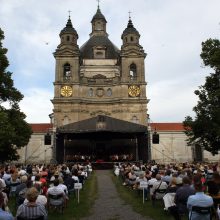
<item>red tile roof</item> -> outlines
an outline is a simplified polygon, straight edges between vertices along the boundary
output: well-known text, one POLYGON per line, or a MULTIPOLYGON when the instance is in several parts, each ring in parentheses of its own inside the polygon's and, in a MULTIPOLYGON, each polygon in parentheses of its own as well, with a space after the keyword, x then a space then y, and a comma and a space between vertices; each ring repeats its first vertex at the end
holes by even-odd
MULTIPOLYGON (((152 130, 163 131, 184 131, 184 128, 182 123, 151 123, 150 125, 152 130)), ((52 129, 52 124, 48 123, 40 123, 38 124, 30 124, 34 133, 39 133, 43 132, 47 133, 48 132, 51 127, 52 129)))
POLYGON ((40 123, 38 124, 30 124, 30 125, 32 129, 33 133, 39 133, 43 132, 47 133, 48 132, 51 127, 52 129, 52 124, 48 123, 40 123))
POLYGON ((158 131, 183 131, 185 130, 182 123, 151 123, 150 125, 152 130, 156 130, 155 129, 158 131))

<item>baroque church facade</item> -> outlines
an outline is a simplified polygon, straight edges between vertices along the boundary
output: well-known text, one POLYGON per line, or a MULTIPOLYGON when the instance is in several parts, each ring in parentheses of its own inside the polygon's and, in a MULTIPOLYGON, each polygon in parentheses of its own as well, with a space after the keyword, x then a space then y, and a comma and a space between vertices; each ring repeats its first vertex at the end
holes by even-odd
POLYGON ((109 40, 107 30, 107 22, 99 7, 96 13, 93 17, 91 22, 92 26, 90 37, 80 48, 77 43, 78 35, 72 24, 70 16, 65 28, 60 33, 60 42, 54 54, 56 61, 56 66, 54 88, 53 108, 55 126, 57 127, 91 118, 100 115, 104 115, 130 122, 146 125, 147 109, 145 70, 144 60, 146 55, 142 47, 139 43, 140 34, 135 28, 130 18, 127 26, 121 35, 122 43, 121 49, 119 49, 109 40))

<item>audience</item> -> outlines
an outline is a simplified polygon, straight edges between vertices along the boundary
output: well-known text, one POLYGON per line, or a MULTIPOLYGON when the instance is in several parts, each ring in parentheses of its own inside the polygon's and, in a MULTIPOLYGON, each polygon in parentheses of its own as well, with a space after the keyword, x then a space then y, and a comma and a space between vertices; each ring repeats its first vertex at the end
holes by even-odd
MULTIPOLYGON (((203 205, 201 204, 212 205, 214 197, 219 196, 220 184, 220 176, 216 164, 193 164, 188 163, 178 164, 173 163, 167 164, 156 164, 155 162, 145 164, 122 161, 124 162, 117 162, 117 173, 123 180, 125 185, 135 190, 140 190, 140 182, 145 181, 148 185, 148 189, 144 189, 144 199, 149 199, 157 189, 166 189, 166 195, 155 194, 158 199, 164 198, 169 200, 169 204, 165 203, 165 210, 171 213, 176 220, 179 220, 181 215, 190 213, 193 204, 203 205), (208 193, 211 197, 204 195, 204 191, 208 193)), ((12 196, 15 193, 18 207, 16 216, 27 216, 26 209, 35 210, 30 207, 41 210, 45 219, 47 218, 46 208, 49 194, 55 195, 62 194, 64 203, 66 203, 68 198, 68 194, 74 190, 74 185, 77 181, 83 183, 91 171, 91 164, 88 166, 77 163, 71 165, 38 165, 18 166, 2 166, 0 176, 0 191, 4 201, 0 208, 0 215, 9 216, 9 220, 13 219, 12 215, 8 212, 6 212, 8 199, 7 193, 12 196)), ((193 212, 193 220, 196 218, 193 212)))

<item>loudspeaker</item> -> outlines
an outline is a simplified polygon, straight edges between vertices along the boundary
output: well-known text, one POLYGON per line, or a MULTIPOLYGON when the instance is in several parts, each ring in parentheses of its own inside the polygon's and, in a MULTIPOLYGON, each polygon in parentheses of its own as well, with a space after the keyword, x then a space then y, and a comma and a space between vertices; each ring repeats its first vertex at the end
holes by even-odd
POLYGON ((50 134, 46 134, 44 137, 44 145, 51 145, 51 135, 50 134))
POLYGON ((152 143, 155 144, 159 144, 159 133, 158 135, 155 131, 152 136, 152 143))

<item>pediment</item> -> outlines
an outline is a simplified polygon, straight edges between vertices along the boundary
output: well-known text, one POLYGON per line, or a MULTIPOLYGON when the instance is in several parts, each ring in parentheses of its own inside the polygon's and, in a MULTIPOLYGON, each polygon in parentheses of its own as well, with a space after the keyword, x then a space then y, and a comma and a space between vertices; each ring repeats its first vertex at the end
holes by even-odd
POLYGON ((122 55, 137 56, 142 56, 146 54, 142 51, 135 50, 131 49, 132 50, 127 50, 122 52, 122 55))
POLYGON ((54 54, 55 55, 64 56, 62 55, 69 56, 79 56, 79 51, 78 50, 74 50, 69 48, 60 48, 56 50, 54 54))

